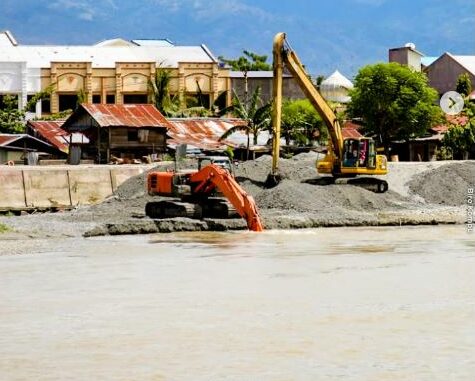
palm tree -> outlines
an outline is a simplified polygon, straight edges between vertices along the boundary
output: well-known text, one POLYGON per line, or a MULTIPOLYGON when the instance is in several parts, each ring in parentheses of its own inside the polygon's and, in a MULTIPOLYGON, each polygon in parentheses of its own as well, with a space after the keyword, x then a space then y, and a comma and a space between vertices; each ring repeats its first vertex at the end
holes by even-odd
POLYGON ((244 121, 244 123, 235 125, 228 130, 220 137, 219 141, 226 139, 235 132, 242 131, 246 133, 247 137, 247 158, 249 158, 250 134, 253 134, 253 144, 256 146, 259 132, 264 129, 269 129, 271 105, 270 103, 263 105, 260 96, 261 92, 261 88, 257 86, 251 97, 249 104, 243 103, 239 98, 235 92, 232 103, 230 107, 221 110, 221 115, 228 113, 244 121))
POLYGON ((169 89, 172 76, 169 69, 161 67, 157 69, 153 80, 149 80, 148 84, 151 101, 160 112, 166 116, 171 117, 207 117, 212 116, 216 117, 221 116, 220 111, 221 105, 226 103, 226 91, 222 92, 216 99, 210 107, 210 109, 204 107, 204 97, 198 82, 197 81, 198 95, 197 99, 185 97, 182 103, 177 95, 171 97, 169 89))
POLYGON ((171 70, 164 68, 158 68, 155 73, 153 80, 149 80, 149 88, 152 102, 159 111, 165 115, 167 115, 172 111, 173 107, 173 103, 170 96, 169 90, 171 78, 171 70))

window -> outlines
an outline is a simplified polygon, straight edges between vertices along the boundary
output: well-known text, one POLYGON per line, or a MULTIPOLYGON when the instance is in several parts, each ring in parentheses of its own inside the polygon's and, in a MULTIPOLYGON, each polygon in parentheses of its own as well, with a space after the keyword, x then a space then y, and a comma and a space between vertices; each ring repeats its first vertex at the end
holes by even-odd
POLYGON ((92 103, 95 104, 100 104, 101 102, 101 95, 99 94, 93 94, 92 99, 92 103))
MULTIPOLYGON (((49 113, 51 112, 50 107, 50 98, 51 97, 47 96, 46 97, 40 100, 41 104, 41 113, 49 113)), ((36 104, 32 104, 30 108, 26 111, 33 113, 36 112, 36 104)), ((33 95, 27 95, 27 102, 31 102, 29 101, 35 96, 33 95)))
POLYGON ((147 104, 148 102, 148 98, 147 94, 124 94, 124 104, 147 104))
MULTIPOLYGON (((31 112, 32 112, 32 113, 36 111, 36 104, 32 104, 31 107, 30 107, 25 111, 31 112)), ((27 103, 30 102, 34 95, 27 95, 27 103)))
POLYGON ((186 96, 186 103, 187 107, 202 107, 208 109, 209 109, 210 105, 210 95, 208 94, 192 94, 186 96))
POLYGON ((226 99, 227 99, 226 95, 226 91, 222 91, 216 99, 214 103, 215 106, 220 110, 224 109, 226 106, 226 99))
POLYGON ((343 166, 350 167, 355 167, 357 163, 358 157, 358 149, 359 147, 358 140, 350 139, 346 139, 344 142, 344 159, 343 166))
POLYGON ((51 113, 51 107, 50 98, 48 97, 49 98, 42 99, 41 104, 41 112, 44 113, 51 113))
POLYGON ((131 130, 133 129, 129 129, 127 133, 127 140, 130 141, 138 141, 138 131, 137 129, 131 130))
POLYGON ((370 140, 369 142, 368 157, 368 168, 370 168, 374 169, 376 166, 376 160, 375 145, 374 141, 370 140))
POLYGON ((115 104, 115 95, 113 94, 107 94, 106 97, 106 103, 109 104, 115 104))
POLYGON ((58 96, 59 102, 59 111, 72 110, 76 108, 78 102, 78 98, 76 94, 61 94, 58 96))

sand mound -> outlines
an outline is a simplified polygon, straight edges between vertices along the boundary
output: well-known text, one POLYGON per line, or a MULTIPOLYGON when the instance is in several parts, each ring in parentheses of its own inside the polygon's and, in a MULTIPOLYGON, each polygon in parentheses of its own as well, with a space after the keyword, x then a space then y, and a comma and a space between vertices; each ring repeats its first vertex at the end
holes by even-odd
MULTIPOLYGON (((300 154, 288 159, 280 159, 279 170, 284 179, 276 188, 264 189, 264 182, 271 169, 271 157, 266 155, 252 161, 248 161, 237 165, 235 173, 238 181, 245 190, 254 197, 261 210, 272 209, 305 213, 314 213, 333 208, 336 214, 352 211, 372 212, 381 210, 410 208, 418 204, 413 197, 407 197, 390 190, 393 185, 398 185, 398 178, 388 178, 390 191, 383 194, 377 194, 359 187, 347 184, 329 185, 315 185, 301 182, 308 179, 313 179, 318 176, 315 167, 315 163, 319 156, 314 152, 300 154)), ((411 194, 422 197, 427 203, 454 206, 464 205, 468 187, 475 184, 475 162, 452 162, 413 176, 408 184, 411 194)), ((121 185, 110 199, 95 207, 98 212, 113 208, 122 209, 125 214, 130 208, 138 212, 150 198, 145 192, 147 172, 129 179, 121 185)), ((166 170, 165 165, 153 169, 166 170)), ((411 171, 409 166, 405 171, 411 171)), ((121 214, 120 209, 115 212, 121 214)))
MULTIPOLYGON (((312 152, 298 154, 290 159, 279 159, 279 171, 283 178, 294 180, 300 180, 315 177, 317 174, 315 165, 316 161, 319 157, 319 154, 312 152)), ((270 155, 265 155, 253 161, 249 161, 239 164, 236 169, 236 176, 242 180, 246 179, 263 182, 271 171, 272 159, 270 155)))
MULTIPOLYGON (((308 217, 323 218, 329 223, 357 218, 363 221, 378 215, 382 212, 398 213, 403 212, 417 213, 428 208, 427 204, 422 203, 421 197, 431 204, 441 204, 457 206, 464 204, 468 185, 475 180, 475 163, 461 162, 441 163, 439 167, 421 172, 421 162, 416 166, 407 165, 399 167, 408 176, 388 176, 389 191, 383 194, 377 194, 359 187, 347 184, 318 185, 310 184, 303 181, 319 177, 314 166, 319 154, 311 152, 297 155, 290 159, 280 159, 279 169, 284 178, 277 186, 271 189, 264 188, 264 184, 271 167, 271 157, 267 155, 238 165, 235 172, 237 180, 246 191, 253 196, 264 219, 277 216, 292 218, 308 217), (412 194, 400 194, 390 189, 393 185, 395 190, 403 185, 409 187, 412 194)), ((125 181, 109 199, 100 204, 79 210, 76 218, 89 219, 91 215, 96 219, 101 218, 108 221, 125 221, 132 216, 139 217, 144 215, 145 205, 148 201, 157 199, 146 193, 146 172, 125 181)), ((173 165, 169 163, 153 169, 164 170, 173 165)), ((195 168, 197 163, 188 163, 190 168, 195 168)))
POLYGON ((262 190, 254 197, 260 209, 278 209, 289 210, 299 212, 318 212, 327 209, 332 209, 339 212, 347 210, 365 211, 368 212, 391 208, 401 208, 403 204, 406 200, 391 192, 383 194, 377 194, 353 185, 331 185, 321 186, 304 183, 286 179, 282 181, 276 188, 262 190))
POLYGON ((468 187, 475 187, 475 162, 454 162, 425 172, 411 180, 408 184, 410 191, 417 195, 421 196, 426 202, 434 204, 442 204, 452 206, 457 206, 464 205, 466 202, 468 187))

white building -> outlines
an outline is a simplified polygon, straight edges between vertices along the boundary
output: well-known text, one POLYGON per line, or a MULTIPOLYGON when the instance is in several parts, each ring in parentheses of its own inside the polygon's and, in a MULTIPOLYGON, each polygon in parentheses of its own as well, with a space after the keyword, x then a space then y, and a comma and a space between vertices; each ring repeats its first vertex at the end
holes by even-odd
MULTIPOLYGON (((47 114, 74 108, 80 91, 85 93, 87 103, 109 104, 148 103, 150 93, 148 83, 153 79, 157 68, 164 67, 171 69, 170 92, 174 95, 178 95, 182 101, 199 96, 200 102, 205 98, 210 105, 222 91, 230 90, 229 69, 219 68, 218 61, 205 45, 189 46, 177 46, 167 40, 138 40, 128 41, 118 38, 87 46, 49 45, 20 45, 9 31, 0 32, 0 108, 4 94, 18 96, 19 108, 24 108, 29 97, 40 91, 52 86, 51 102, 44 102, 42 111, 47 114)), ((37 106, 37 113, 41 113, 41 106, 37 106)))
POLYGON ((23 108, 27 104, 28 95, 33 95, 41 90, 41 68, 30 65, 24 57, 20 55, 11 54, 9 49, 18 45, 16 41, 10 32, 6 31, 0 33, 0 94, 5 95, 19 95, 18 100, 19 108, 23 108))

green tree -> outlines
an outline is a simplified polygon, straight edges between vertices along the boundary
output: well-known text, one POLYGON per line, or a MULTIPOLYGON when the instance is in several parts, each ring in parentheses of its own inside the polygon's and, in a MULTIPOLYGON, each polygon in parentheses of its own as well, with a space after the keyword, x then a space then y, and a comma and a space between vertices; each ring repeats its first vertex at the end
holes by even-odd
POLYGON ((318 90, 320 87, 321 83, 325 80, 325 76, 323 75, 318 75, 315 80, 315 84, 318 90))
POLYGON ((0 111, 0 132, 5 133, 13 134, 24 133, 25 128, 25 124, 24 120, 25 116, 25 110, 18 110, 18 96, 6 95, 3 98, 4 107, 0 111))
POLYGON ((389 145, 392 140, 405 140, 424 135, 430 127, 441 121, 441 109, 435 104, 438 96, 436 91, 429 86, 425 74, 413 71, 408 67, 395 63, 381 63, 373 65, 368 65, 360 69, 355 79, 354 89, 350 91, 351 101, 348 107, 348 113, 351 118, 362 118, 365 133, 376 137, 384 147, 387 155, 389 150, 389 145))
POLYGON ((23 133, 25 129, 25 115, 27 111, 34 111, 35 106, 38 101, 49 98, 54 88, 55 84, 51 84, 45 89, 34 94, 22 110, 18 110, 18 97, 16 96, 8 95, 4 96, 3 101, 4 105, 3 109, 0 109, 0 132, 7 133, 23 133))
POLYGON ((49 99, 53 91, 55 84, 53 83, 46 87, 45 89, 34 94, 31 98, 27 103, 24 110, 25 112, 27 111, 34 112, 34 110, 36 105, 40 100, 49 99))
POLYGON ((239 57, 236 59, 227 59, 222 56, 217 57, 219 60, 231 66, 232 69, 236 71, 242 71, 244 74, 244 103, 247 104, 248 102, 248 71, 268 71, 272 70, 272 65, 268 64, 266 55, 259 55, 250 51, 244 50, 243 53, 244 55, 239 57))
POLYGON ((466 97, 470 94, 472 90, 472 86, 470 78, 468 74, 466 73, 459 75, 456 86, 456 91, 466 97))
POLYGON ((282 136, 286 141, 287 146, 293 140, 299 144, 310 144, 318 138, 319 141, 326 139, 327 135, 327 131, 319 115, 312 105, 309 100, 305 99, 293 100, 286 99, 283 103, 282 108, 282 136))
POLYGON ((464 108, 460 114, 457 117, 451 118, 447 121, 449 127, 442 140, 442 144, 446 151, 452 152, 452 158, 467 158, 468 154, 475 142, 475 105, 466 100, 464 108))
POLYGON ((79 106, 84 103, 87 103, 87 94, 85 90, 84 89, 80 89, 77 94, 76 108, 77 110, 79 106))
POLYGON ((232 105, 222 111, 222 115, 229 113, 238 118, 242 119, 244 123, 233 126, 222 135, 219 140, 224 140, 234 133, 240 131, 246 132, 247 137, 247 157, 249 157, 250 135, 251 133, 253 136, 253 144, 256 145, 258 137, 260 131, 265 130, 269 130, 270 120, 271 104, 269 103, 262 105, 262 101, 260 97, 261 92, 261 88, 257 87, 253 93, 250 101, 248 105, 243 103, 235 93, 234 95, 232 105))
POLYGON ((238 71, 245 71, 243 72, 252 71, 267 71, 272 70, 272 65, 267 63, 267 55, 259 55, 250 51, 244 50, 243 53, 244 55, 239 57, 236 59, 227 59, 222 56, 217 57, 219 60, 231 66, 233 70, 238 71))
POLYGON ((33 118, 33 120, 51 121, 58 120, 65 120, 72 114, 73 110, 72 109, 69 109, 54 113, 47 115, 42 115, 41 117, 37 118, 33 118))
POLYGON ((200 117, 219 116, 220 109, 224 108, 226 101, 226 92, 222 92, 209 107, 205 107, 205 98, 199 85, 197 82, 198 96, 185 96, 182 103, 177 95, 173 97, 170 94, 170 84, 172 76, 171 70, 166 68, 158 68, 152 81, 150 79, 148 84, 150 95, 150 100, 160 112, 166 116, 173 117, 200 117))
POLYGON ((176 105, 172 100, 170 96, 170 91, 169 91, 171 79, 171 70, 164 68, 158 68, 155 73, 153 80, 149 80, 148 86, 150 93, 151 101, 155 106, 162 114, 167 115, 172 112, 176 110, 176 105))

